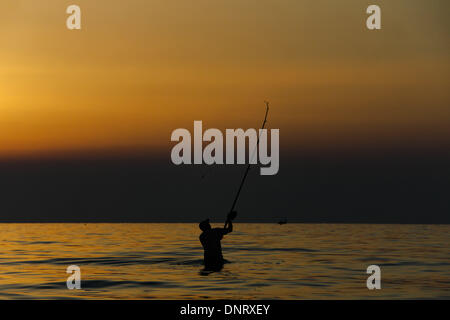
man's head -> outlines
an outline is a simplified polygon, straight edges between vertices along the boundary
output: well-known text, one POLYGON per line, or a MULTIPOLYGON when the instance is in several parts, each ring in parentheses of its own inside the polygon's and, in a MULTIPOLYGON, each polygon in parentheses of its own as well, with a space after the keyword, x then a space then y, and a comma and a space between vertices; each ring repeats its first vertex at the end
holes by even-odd
POLYGON ((200 221, 199 227, 202 231, 206 231, 212 228, 211 227, 211 226, 209 222, 209 219, 207 219, 205 220, 201 222, 200 221))

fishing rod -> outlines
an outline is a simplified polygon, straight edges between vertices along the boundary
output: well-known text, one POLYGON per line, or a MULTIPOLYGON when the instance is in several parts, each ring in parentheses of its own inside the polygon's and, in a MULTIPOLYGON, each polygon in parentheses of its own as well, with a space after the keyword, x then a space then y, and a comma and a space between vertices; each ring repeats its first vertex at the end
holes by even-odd
MULTIPOLYGON (((234 220, 237 214, 234 210, 236 204, 247 176, 251 167, 251 162, 249 157, 249 163, 246 169, 240 184, 239 188, 232 205, 227 217, 224 227, 225 228, 228 222, 228 220, 234 220)), ((261 130, 263 130, 267 121, 267 119, 269 108, 269 102, 265 101, 266 109, 264 120, 261 127, 261 130)), ((258 134, 256 148, 254 152, 253 151, 252 159, 254 154, 257 150, 259 145, 260 138, 260 134, 258 134)))

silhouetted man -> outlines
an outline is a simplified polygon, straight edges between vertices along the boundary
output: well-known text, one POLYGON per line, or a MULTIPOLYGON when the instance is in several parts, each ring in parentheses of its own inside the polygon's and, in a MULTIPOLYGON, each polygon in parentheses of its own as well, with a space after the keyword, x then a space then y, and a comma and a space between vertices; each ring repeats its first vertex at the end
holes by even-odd
POLYGON ((199 225, 200 229, 203 231, 199 238, 202 245, 204 249, 204 262, 205 270, 214 271, 218 271, 222 269, 224 262, 223 255, 222 257, 221 242, 223 236, 231 232, 233 228, 232 223, 233 216, 236 216, 235 212, 231 215, 229 214, 224 228, 216 228, 212 229, 208 219, 202 221, 199 225))

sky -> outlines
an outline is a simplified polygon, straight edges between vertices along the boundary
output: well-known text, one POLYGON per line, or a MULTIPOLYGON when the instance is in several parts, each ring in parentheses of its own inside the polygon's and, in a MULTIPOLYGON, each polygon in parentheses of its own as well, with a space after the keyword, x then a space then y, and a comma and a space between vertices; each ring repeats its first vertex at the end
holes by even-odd
POLYGON ((129 1, 105 0, 76 2, 82 9, 82 30, 70 31, 65 27, 66 9, 73 1, 48 0, 44 1, 3 1, 0 5, 0 157, 72 151, 111 149, 142 149, 165 152, 170 143, 170 133, 177 128, 191 128, 194 120, 202 120, 208 128, 257 127, 264 112, 263 100, 271 101, 270 127, 281 129, 284 148, 301 152, 310 148, 426 147, 448 145, 450 141, 450 96, 449 23, 445 14, 450 8, 448 1, 376 1, 382 9, 382 30, 370 31, 365 28, 367 1, 249 1, 129 1))
POLYGON ((175 0, 95 0, 41 0, 5 0, 0 2, 0 161, 1 221, 111 221, 196 220, 214 212, 215 216, 223 216, 233 198, 243 170, 241 166, 214 169, 210 179, 200 182, 204 168, 173 165, 170 161, 171 132, 179 127, 193 130, 193 120, 202 120, 204 128, 258 128, 264 115, 264 100, 270 101, 268 128, 280 129, 280 173, 263 179, 252 172, 238 206, 243 220, 273 220, 282 217, 305 222, 442 222, 449 223, 450 202, 445 192, 450 186, 450 41, 449 2, 445 0, 347 1, 321 0, 198 0, 194 2, 175 0), (381 6, 382 30, 371 31, 366 28, 366 9, 371 3, 381 6), (80 5, 82 14, 82 30, 68 30, 66 8, 73 4, 80 5))

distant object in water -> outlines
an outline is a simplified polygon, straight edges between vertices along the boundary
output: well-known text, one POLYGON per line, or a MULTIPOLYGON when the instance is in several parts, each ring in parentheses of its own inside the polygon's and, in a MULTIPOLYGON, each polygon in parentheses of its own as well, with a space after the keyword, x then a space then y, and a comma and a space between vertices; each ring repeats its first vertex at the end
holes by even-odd
POLYGON ((285 220, 279 220, 278 223, 280 225, 287 224, 287 219, 283 219, 285 220))

